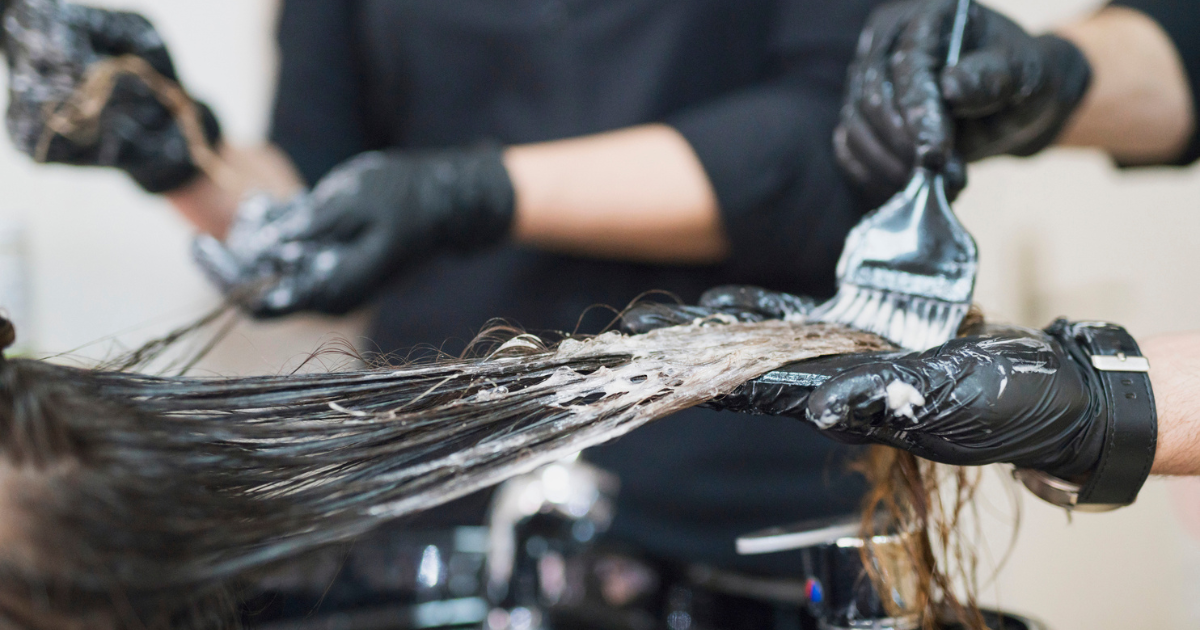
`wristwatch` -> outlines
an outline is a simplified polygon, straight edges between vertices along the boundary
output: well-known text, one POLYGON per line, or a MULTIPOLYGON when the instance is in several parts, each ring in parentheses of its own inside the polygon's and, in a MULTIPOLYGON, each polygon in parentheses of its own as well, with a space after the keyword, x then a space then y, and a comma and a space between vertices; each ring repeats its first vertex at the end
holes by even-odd
POLYGON ((1157 438, 1157 415, 1149 376, 1150 362, 1143 357, 1133 337, 1123 328, 1114 324, 1095 322, 1070 323, 1060 319, 1046 330, 1059 340, 1076 361, 1092 368, 1095 376, 1094 395, 1099 395, 1102 408, 1096 420, 1103 423, 1104 437, 1099 463, 1084 482, 1078 483, 1058 478, 1041 471, 1018 469, 1013 473, 1032 493, 1054 505, 1084 512, 1105 512, 1132 504, 1149 475, 1155 454, 1157 438))

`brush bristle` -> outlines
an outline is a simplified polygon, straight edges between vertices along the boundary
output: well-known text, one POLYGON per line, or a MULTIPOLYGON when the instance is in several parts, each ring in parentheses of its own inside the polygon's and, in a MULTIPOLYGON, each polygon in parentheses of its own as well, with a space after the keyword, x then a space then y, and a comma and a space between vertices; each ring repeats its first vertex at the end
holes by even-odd
POLYGON ((836 323, 860 330, 877 334, 906 349, 921 351, 941 344, 953 338, 969 309, 969 305, 851 285, 843 285, 836 296, 813 313, 811 319, 828 323, 836 323))

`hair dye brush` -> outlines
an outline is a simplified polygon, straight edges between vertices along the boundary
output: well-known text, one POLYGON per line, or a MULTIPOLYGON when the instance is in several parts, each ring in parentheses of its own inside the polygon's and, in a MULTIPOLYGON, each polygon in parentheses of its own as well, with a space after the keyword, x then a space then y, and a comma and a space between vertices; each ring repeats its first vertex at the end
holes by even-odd
MULTIPOLYGON (((924 167, 918 167, 907 187, 881 207, 866 216, 849 234, 837 270, 839 293, 813 313, 812 318, 823 322, 838 323, 882 336, 907 349, 922 350, 944 343, 954 336, 971 305, 978 263, 977 244, 953 214, 946 194, 944 176, 924 167)), ((971 0, 959 0, 946 66, 956 65, 960 56, 971 0)))

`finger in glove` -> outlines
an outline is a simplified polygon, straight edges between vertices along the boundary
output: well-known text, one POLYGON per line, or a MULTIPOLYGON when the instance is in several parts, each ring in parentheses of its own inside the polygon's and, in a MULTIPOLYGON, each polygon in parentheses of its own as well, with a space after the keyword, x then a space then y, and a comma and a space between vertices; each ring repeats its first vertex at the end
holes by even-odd
POLYGON ((621 314, 621 330, 629 334, 640 334, 664 327, 689 324, 700 321, 712 323, 757 322, 774 319, 802 320, 815 306, 815 302, 808 298, 746 285, 729 285, 710 289, 702 295, 698 306, 648 302, 635 305, 621 314))
POLYGON ((774 415, 805 419, 808 399, 813 390, 838 375, 861 366, 889 360, 901 355, 894 352, 873 352, 820 357, 791 364, 745 383, 729 394, 706 404, 711 408, 755 415, 774 415))
POLYGON ((739 310, 759 315, 766 319, 803 319, 815 306, 815 301, 808 297, 773 291, 759 287, 747 285, 728 285, 711 288, 702 295, 698 303, 704 307, 739 310))
POLYGON ((1010 105, 1020 94, 1024 87, 1019 77, 1014 76, 1014 68, 1003 50, 987 49, 964 54, 958 65, 944 69, 941 76, 940 83, 945 100, 957 117, 976 118, 997 113, 1010 105))
POLYGON ((131 54, 144 58, 160 74, 169 79, 178 82, 176 71, 165 43, 150 21, 142 15, 132 12, 114 11, 78 5, 64 5, 64 18, 72 25, 86 32, 93 51, 96 55, 115 57, 131 54))
POLYGON ((941 71, 945 65, 949 27, 953 20, 957 4, 956 0, 930 0, 925 10, 918 12, 902 31, 890 60, 890 71, 895 83, 897 106, 912 134, 917 164, 939 171, 949 159, 953 144, 953 122, 942 98, 940 86, 941 71))
POLYGON ((912 161, 915 150, 911 142, 907 142, 904 153, 894 152, 870 124, 860 117, 843 118, 834 136, 835 149, 861 164, 858 168, 846 165, 847 160, 843 159, 843 167, 855 177, 861 187, 869 189, 874 188, 886 189, 889 196, 902 188, 912 175, 912 161))
MULTIPOLYGON (((250 196, 240 206, 234 221, 223 242, 207 235, 198 236, 193 243, 193 259, 221 292, 243 301, 252 312, 260 310, 267 294, 275 290, 300 269, 311 267, 320 258, 319 246, 296 240, 296 236, 308 228, 311 223, 312 210, 306 195, 300 195, 287 202, 280 202, 265 194, 250 196)), ((281 304, 287 291, 276 292, 272 303, 281 304)))

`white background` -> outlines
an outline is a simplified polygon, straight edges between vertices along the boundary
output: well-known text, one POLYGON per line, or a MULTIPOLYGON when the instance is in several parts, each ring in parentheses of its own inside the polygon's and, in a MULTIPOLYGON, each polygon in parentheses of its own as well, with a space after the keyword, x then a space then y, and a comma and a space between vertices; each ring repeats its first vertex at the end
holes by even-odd
MULTIPOLYGON (((1200 296, 1195 279, 1200 272, 1200 176, 1195 169, 1118 172, 1101 155, 1059 151, 1033 160, 1000 159, 972 168, 972 185, 958 204, 959 214, 978 240, 983 257, 977 298, 992 318, 1042 326, 1056 315, 1120 321, 1140 335, 1200 328, 1200 296)), ((0 141, 0 221, 26 225, 32 296, 31 323, 20 331, 27 345, 41 353, 69 352, 85 359, 107 356, 193 318, 219 301, 187 259, 188 229, 163 202, 143 194, 119 174, 34 165, 0 141)), ((1168 482, 1152 481, 1135 507, 1114 514, 1066 516, 1026 496, 1018 545, 996 584, 985 590, 987 600, 1041 617, 1055 630, 1200 627, 1200 554, 1173 514, 1168 482)), ((272 38, 274 3, 270 0, 130 0, 103 4, 133 8, 150 15, 170 43, 181 75, 192 92, 214 105, 231 140, 248 144, 262 140, 272 96, 274 57, 272 38)), ((362 316, 354 320, 300 319, 273 325, 243 325, 213 354, 204 369, 225 374, 278 371, 294 364, 323 341, 339 335, 355 340, 362 316)), ((1095 0, 998 0, 994 3, 1034 28, 1047 28, 1095 7, 1095 0)), ((1012 512, 997 473, 982 498, 990 548, 1004 550, 1012 512)))

